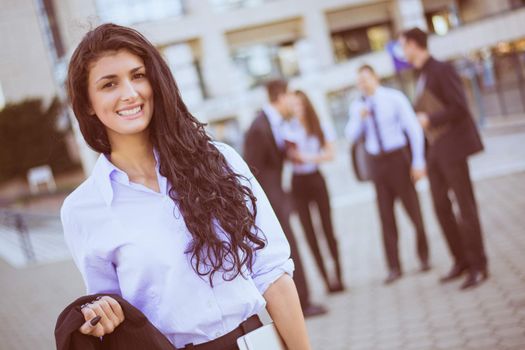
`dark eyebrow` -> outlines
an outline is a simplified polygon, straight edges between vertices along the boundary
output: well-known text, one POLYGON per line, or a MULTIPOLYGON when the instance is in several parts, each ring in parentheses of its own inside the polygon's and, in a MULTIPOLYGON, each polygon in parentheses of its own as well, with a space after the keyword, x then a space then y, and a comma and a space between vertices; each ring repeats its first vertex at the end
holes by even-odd
MULTIPOLYGON (((107 75, 100 78, 95 82, 97 83, 104 79, 109 79, 116 78, 117 76, 113 74, 109 75, 107 75)), ((138 66, 140 67, 136 67, 130 70, 130 74, 132 74, 136 72, 142 68, 145 68, 142 66, 138 66)))

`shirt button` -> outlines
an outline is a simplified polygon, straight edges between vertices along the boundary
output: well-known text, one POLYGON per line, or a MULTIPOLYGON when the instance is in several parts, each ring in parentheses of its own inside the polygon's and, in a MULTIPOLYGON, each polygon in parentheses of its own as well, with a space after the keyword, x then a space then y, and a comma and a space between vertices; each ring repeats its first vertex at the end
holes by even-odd
POLYGON ((216 332, 215 335, 217 337, 219 337, 223 334, 220 332, 216 332))

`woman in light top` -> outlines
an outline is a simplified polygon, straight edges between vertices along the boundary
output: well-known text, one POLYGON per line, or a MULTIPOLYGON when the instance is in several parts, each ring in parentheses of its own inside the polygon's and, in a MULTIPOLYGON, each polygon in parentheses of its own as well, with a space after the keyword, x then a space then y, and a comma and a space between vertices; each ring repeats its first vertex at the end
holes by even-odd
POLYGON ((319 169, 319 165, 334 158, 334 147, 333 143, 335 136, 331 129, 322 127, 314 107, 305 93, 301 91, 296 91, 292 100, 295 118, 286 128, 286 136, 288 148, 288 155, 293 161, 292 195, 306 238, 328 291, 334 293, 343 291, 344 287, 337 240, 334 233, 328 192, 324 178, 319 169), (319 248, 318 239, 322 234, 325 238, 335 265, 335 278, 330 278, 325 266, 323 257, 319 248), (311 203, 315 204, 320 216, 323 228, 322 232, 315 232, 311 216, 310 207, 311 203))
MULTIPOLYGON (((204 125, 191 115, 181 98, 172 74, 156 48, 136 30, 111 24, 104 24, 87 33, 73 54, 68 71, 68 90, 72 106, 83 136, 90 147, 101 154, 90 176, 64 202, 61 213, 66 241, 85 282, 88 294, 103 293, 120 295, 138 309, 179 349, 194 343, 194 348, 237 349, 236 340, 232 335, 246 319, 254 320, 265 305, 288 349, 310 349, 304 321, 295 286, 291 277, 293 269, 288 243, 263 191, 240 156, 227 145, 213 142, 204 131, 204 125)), ((112 332, 126 317, 114 298, 104 297, 81 309, 87 322, 78 330, 84 334, 99 337, 112 332), (93 327, 89 321, 99 317, 100 321, 93 327)))

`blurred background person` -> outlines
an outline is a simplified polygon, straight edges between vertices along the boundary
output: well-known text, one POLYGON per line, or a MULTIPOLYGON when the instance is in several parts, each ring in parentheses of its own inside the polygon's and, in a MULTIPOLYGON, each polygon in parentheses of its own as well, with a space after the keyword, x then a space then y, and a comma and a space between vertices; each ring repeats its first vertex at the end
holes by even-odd
POLYGON ((429 144, 427 156, 428 162, 428 173, 435 211, 454 260, 454 265, 448 274, 440 280, 445 283, 457 279, 467 270, 469 274, 460 289, 465 289, 479 284, 488 278, 487 260, 483 244, 482 232, 467 160, 468 157, 483 150, 483 145, 478 131, 470 113, 461 79, 452 65, 433 59, 427 48, 427 34, 417 27, 402 33, 400 40, 406 59, 420 71, 416 89, 416 108, 420 124, 424 128, 429 144), (454 215, 449 191, 454 193, 455 201, 459 208, 459 219, 454 215))
POLYGON ((379 80, 373 68, 368 65, 362 65, 358 71, 358 87, 363 96, 353 101, 350 107, 349 120, 345 132, 351 142, 355 142, 361 137, 365 137, 365 148, 369 155, 370 159, 371 172, 376 191, 378 208, 381 220, 385 254, 389 272, 384 284, 389 284, 402 277, 402 268, 398 251, 398 233, 394 209, 395 199, 400 198, 416 230, 417 238, 417 250, 421 265, 421 272, 430 270, 428 245, 418 197, 414 184, 425 175, 424 142, 423 132, 417 121, 416 116, 408 100, 404 94, 396 90, 380 86, 379 80), (411 162, 408 148, 409 144, 412 156, 411 162))
POLYGON ((327 290, 331 293, 344 291, 344 285, 342 279, 342 272, 337 240, 333 228, 329 196, 325 180, 319 169, 320 164, 334 160, 334 146, 335 134, 331 129, 322 126, 313 105, 305 93, 297 90, 291 97, 292 111, 295 118, 288 123, 284 141, 289 145, 287 153, 293 162, 292 193, 296 210, 297 210, 307 241, 326 286, 327 290), (330 253, 335 265, 335 279, 329 278, 318 242, 318 236, 323 235, 327 242, 330 253), (315 204, 323 227, 322 233, 315 231, 310 210, 310 204, 315 204))
POLYGON ((273 80, 266 83, 266 89, 270 103, 264 106, 258 114, 245 135, 244 152, 244 158, 253 171, 254 175, 264 190, 273 208, 289 242, 291 250, 291 256, 295 264, 294 277, 303 311, 305 317, 324 314, 328 311, 322 306, 311 303, 309 291, 302 263, 297 246, 294 234, 290 225, 289 218, 291 211, 291 204, 288 197, 282 186, 282 174, 285 157, 284 122, 292 117, 292 111, 290 107, 290 95, 287 82, 283 80, 273 80))

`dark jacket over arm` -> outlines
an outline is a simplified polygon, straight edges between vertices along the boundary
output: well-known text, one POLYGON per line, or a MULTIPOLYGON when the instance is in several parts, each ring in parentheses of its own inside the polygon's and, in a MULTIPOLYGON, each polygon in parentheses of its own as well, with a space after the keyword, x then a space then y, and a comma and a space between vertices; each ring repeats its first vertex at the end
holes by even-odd
POLYGON ((434 113, 429 116, 432 126, 439 126, 449 122, 463 118, 466 116, 470 116, 470 114, 462 82, 460 77, 452 65, 448 63, 444 63, 439 67, 435 68, 437 71, 435 75, 437 78, 435 90, 439 90, 441 99, 444 104, 445 109, 439 112, 434 113))
POLYGON ((96 337, 82 334, 78 330, 85 321, 84 317, 80 309, 81 305, 93 301, 96 297, 105 295, 107 294, 96 294, 81 297, 76 300, 65 308, 59 316, 55 328, 55 337, 57 350, 142 350, 146 349, 151 350, 177 350, 162 333, 151 324, 144 314, 118 295, 109 295, 117 301, 121 305, 126 319, 110 334, 104 336, 102 340, 96 337))
POLYGON ((265 192, 274 210, 284 213, 289 210, 286 195, 282 188, 282 174, 285 155, 278 147, 275 141, 268 119, 264 113, 260 112, 246 133, 245 136, 243 156, 257 180, 265 192))
POLYGON ((429 119, 432 127, 442 126, 446 127, 446 132, 428 148, 427 159, 431 160, 435 159, 441 162, 453 162, 463 160, 473 154, 483 150, 483 145, 478 131, 469 109, 463 85, 460 77, 451 64, 439 61, 431 57, 422 68, 422 72, 425 76, 426 80, 425 88, 438 98, 444 107, 443 110, 429 114, 429 119))

